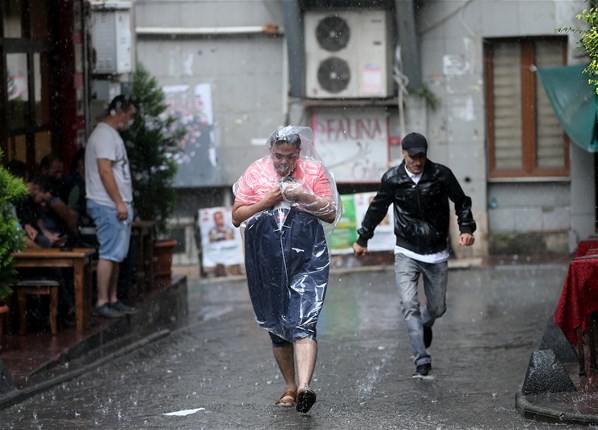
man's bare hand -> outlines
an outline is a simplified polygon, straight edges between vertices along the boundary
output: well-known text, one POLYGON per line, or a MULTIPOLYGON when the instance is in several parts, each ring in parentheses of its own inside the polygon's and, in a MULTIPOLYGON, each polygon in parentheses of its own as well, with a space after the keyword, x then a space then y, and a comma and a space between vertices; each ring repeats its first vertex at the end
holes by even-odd
POLYGON ((354 251, 354 255, 357 257, 359 257, 365 255, 367 252, 367 247, 364 247, 356 243, 354 243, 352 247, 354 251))
POLYGON ((126 221, 128 218, 128 209, 125 203, 121 203, 116 205, 117 218, 122 221, 126 221))
POLYGON ((459 237, 459 242, 460 246, 470 246, 474 244, 475 238, 472 234, 468 233, 461 233, 459 237))
POLYGON ((263 197, 262 202, 265 208, 270 208, 268 207, 274 206, 283 200, 283 197, 280 188, 277 186, 273 188, 263 197))
POLYGON ((284 199, 290 202, 298 202, 298 203, 302 201, 303 196, 306 192, 303 187, 300 183, 289 183, 284 185, 282 193, 284 199))

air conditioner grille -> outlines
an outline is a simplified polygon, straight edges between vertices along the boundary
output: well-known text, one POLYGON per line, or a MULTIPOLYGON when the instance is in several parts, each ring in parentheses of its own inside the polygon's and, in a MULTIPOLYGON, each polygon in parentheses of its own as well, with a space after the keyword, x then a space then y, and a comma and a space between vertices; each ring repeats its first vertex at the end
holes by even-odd
POLYGON ((392 72, 394 45, 392 31, 392 16, 387 10, 362 8, 341 9, 329 8, 320 10, 315 8, 304 12, 305 62, 305 97, 318 99, 383 98, 392 96, 394 91, 392 72))
POLYGON ((316 30, 316 38, 320 46, 327 51, 334 52, 341 50, 348 44, 351 35, 349 26, 345 20, 337 16, 329 16, 322 19, 318 24, 316 30))
POLYGON ((350 65, 343 59, 336 57, 330 57, 320 63, 317 73, 318 82, 319 82, 322 88, 331 93, 336 94, 346 89, 349 84, 351 77, 350 65))

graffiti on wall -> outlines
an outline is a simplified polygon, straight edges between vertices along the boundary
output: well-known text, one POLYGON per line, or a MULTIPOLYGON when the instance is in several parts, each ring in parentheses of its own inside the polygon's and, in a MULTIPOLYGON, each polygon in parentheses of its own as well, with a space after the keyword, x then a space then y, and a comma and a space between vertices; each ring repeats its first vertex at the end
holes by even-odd
POLYGON ((199 84, 194 86, 186 85, 180 85, 164 86, 163 89, 169 109, 169 113, 175 117, 178 124, 184 126, 187 130, 187 134, 179 143, 183 151, 177 158, 178 169, 174 185, 178 187, 197 187, 221 184, 223 171, 218 166, 218 153, 216 145, 212 106, 211 89, 209 84, 199 84))

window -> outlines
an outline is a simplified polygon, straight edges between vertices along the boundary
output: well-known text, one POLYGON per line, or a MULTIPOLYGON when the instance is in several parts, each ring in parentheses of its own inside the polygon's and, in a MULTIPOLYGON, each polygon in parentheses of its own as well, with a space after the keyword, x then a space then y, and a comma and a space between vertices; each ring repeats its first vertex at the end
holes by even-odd
POLYGON ((0 147, 4 152, 4 162, 16 158, 26 162, 31 170, 46 154, 52 152, 54 107, 51 98, 51 42, 54 37, 49 24, 52 18, 46 0, 3 0, 0 4, 0 65, 0 76, 6 84, 0 91, 0 147))
POLYGON ((544 38, 492 39, 485 41, 486 117, 488 137, 489 178, 554 177, 567 177, 569 173, 569 141, 565 135, 535 72, 536 68, 562 66, 566 61, 566 39, 558 37, 544 38))

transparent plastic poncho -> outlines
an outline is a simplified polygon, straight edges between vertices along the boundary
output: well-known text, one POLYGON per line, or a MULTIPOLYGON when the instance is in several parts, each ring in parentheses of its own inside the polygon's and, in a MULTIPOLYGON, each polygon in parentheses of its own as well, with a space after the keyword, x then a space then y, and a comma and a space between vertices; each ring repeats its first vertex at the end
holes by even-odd
POLYGON ((273 133, 266 142, 267 155, 251 164, 240 179, 233 186, 236 204, 253 205, 263 200, 268 193, 276 189, 280 190, 281 200, 277 203, 243 221, 246 270, 251 301, 258 324, 272 334, 289 342, 304 338, 315 339, 317 322, 324 300, 328 283, 330 260, 327 239, 340 219, 342 209, 334 178, 324 165, 313 145, 313 132, 309 127, 287 126, 273 133), (279 156, 280 145, 285 145, 287 158, 279 156), (299 138, 298 151, 291 155, 292 146, 297 144, 299 138))

